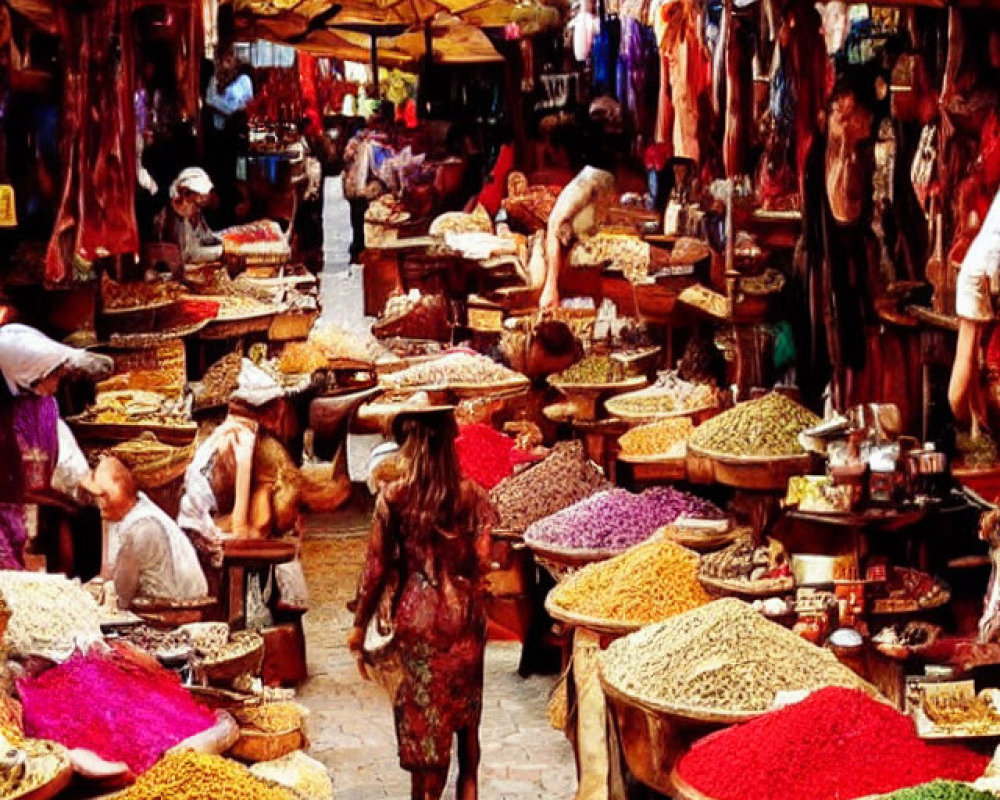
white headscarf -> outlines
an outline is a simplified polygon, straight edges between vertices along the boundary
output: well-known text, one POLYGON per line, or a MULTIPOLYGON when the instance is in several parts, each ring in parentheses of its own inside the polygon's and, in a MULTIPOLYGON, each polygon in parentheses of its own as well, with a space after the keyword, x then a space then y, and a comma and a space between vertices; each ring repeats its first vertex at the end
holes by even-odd
POLYGON ((17 395, 25 391, 63 365, 83 366, 89 357, 86 352, 54 341, 36 329, 19 323, 12 323, 0 327, 0 369, 11 393, 17 395))
POLYGON ((253 407, 261 407, 284 395, 284 391, 280 384, 270 375, 245 357, 242 361, 238 382, 238 388, 232 393, 232 399, 241 401, 253 407))
POLYGON ((208 195, 213 190, 213 183, 204 169, 197 167, 190 167, 181 171, 171 185, 169 191, 171 199, 177 199, 181 187, 202 195, 208 195))

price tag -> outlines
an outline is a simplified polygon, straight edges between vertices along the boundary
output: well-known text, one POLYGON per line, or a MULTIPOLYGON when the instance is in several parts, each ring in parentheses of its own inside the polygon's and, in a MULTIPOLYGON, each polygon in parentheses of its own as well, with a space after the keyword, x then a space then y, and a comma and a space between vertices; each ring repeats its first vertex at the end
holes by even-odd
POLYGON ((8 184, 0 184, 0 228, 10 228, 17 227, 16 207, 14 190, 12 186, 8 184))
POLYGON ((503 328, 503 309, 475 308, 470 306, 468 309, 468 326, 470 329, 482 332, 502 332, 503 328))

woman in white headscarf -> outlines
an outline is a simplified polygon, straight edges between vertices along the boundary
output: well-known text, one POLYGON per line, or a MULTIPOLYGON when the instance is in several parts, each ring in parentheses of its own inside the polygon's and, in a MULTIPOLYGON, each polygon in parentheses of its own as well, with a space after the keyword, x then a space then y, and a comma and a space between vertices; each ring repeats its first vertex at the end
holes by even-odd
POLYGON ((73 487, 86 472, 87 466, 69 429, 59 418, 58 407, 54 396, 63 377, 81 373, 98 380, 111 370, 111 359, 60 344, 30 326, 13 323, 0 327, 0 370, 3 380, 0 390, 0 569, 22 569, 26 536, 24 502, 26 494, 47 490, 54 485, 65 490, 73 487))
POLYGON ((218 237, 209 227, 202 213, 214 188, 212 181, 203 169, 196 167, 188 167, 181 172, 170 186, 170 202, 156 218, 156 230, 160 241, 176 244, 180 248, 182 261, 186 264, 213 262, 222 256, 222 246, 218 237))

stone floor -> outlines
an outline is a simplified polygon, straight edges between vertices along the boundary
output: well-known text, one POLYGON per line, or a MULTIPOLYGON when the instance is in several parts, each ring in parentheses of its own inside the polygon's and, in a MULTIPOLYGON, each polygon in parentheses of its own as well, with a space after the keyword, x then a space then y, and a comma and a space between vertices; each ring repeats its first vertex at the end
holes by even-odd
MULTIPOLYGON (((311 678, 302 688, 299 696, 311 711, 312 754, 326 764, 333 776, 336 800, 404 799, 409 796, 408 775, 397 766, 391 706, 378 688, 360 679, 344 643, 352 620, 344 605, 352 597, 365 543, 364 514, 356 512, 354 521, 342 515, 311 520, 305 546, 304 563, 311 594, 311 609, 305 618, 311 678)), ((572 753, 564 737, 548 725, 545 706, 552 681, 547 678, 520 679, 516 672, 520 647, 507 643, 493 643, 488 646, 482 729, 483 761, 480 773, 480 797, 484 800, 531 800, 535 798, 571 798, 576 784, 572 753)), ((446 796, 453 793, 454 774, 446 796)))

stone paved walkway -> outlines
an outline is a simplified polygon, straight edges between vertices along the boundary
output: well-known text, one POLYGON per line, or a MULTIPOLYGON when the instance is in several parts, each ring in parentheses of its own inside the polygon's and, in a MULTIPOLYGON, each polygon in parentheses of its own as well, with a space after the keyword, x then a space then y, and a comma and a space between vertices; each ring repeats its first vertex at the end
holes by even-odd
MULTIPOLYGON (((397 766, 391 707, 379 689, 359 678, 353 661, 344 644, 352 620, 344 606, 353 593, 364 550, 364 529, 344 530, 337 520, 313 519, 305 545, 304 562, 313 605, 305 618, 311 677, 299 694, 311 711, 312 754, 331 769, 337 800, 365 800, 381 798, 404 800, 409 797, 408 775, 397 766)), ((520 647, 498 642, 488 647, 482 728, 483 760, 480 775, 481 800, 571 799, 576 784, 572 753, 564 737, 549 726, 545 711, 551 678, 520 679, 516 672, 520 647)), ((445 797, 453 796, 454 773, 445 797)))

